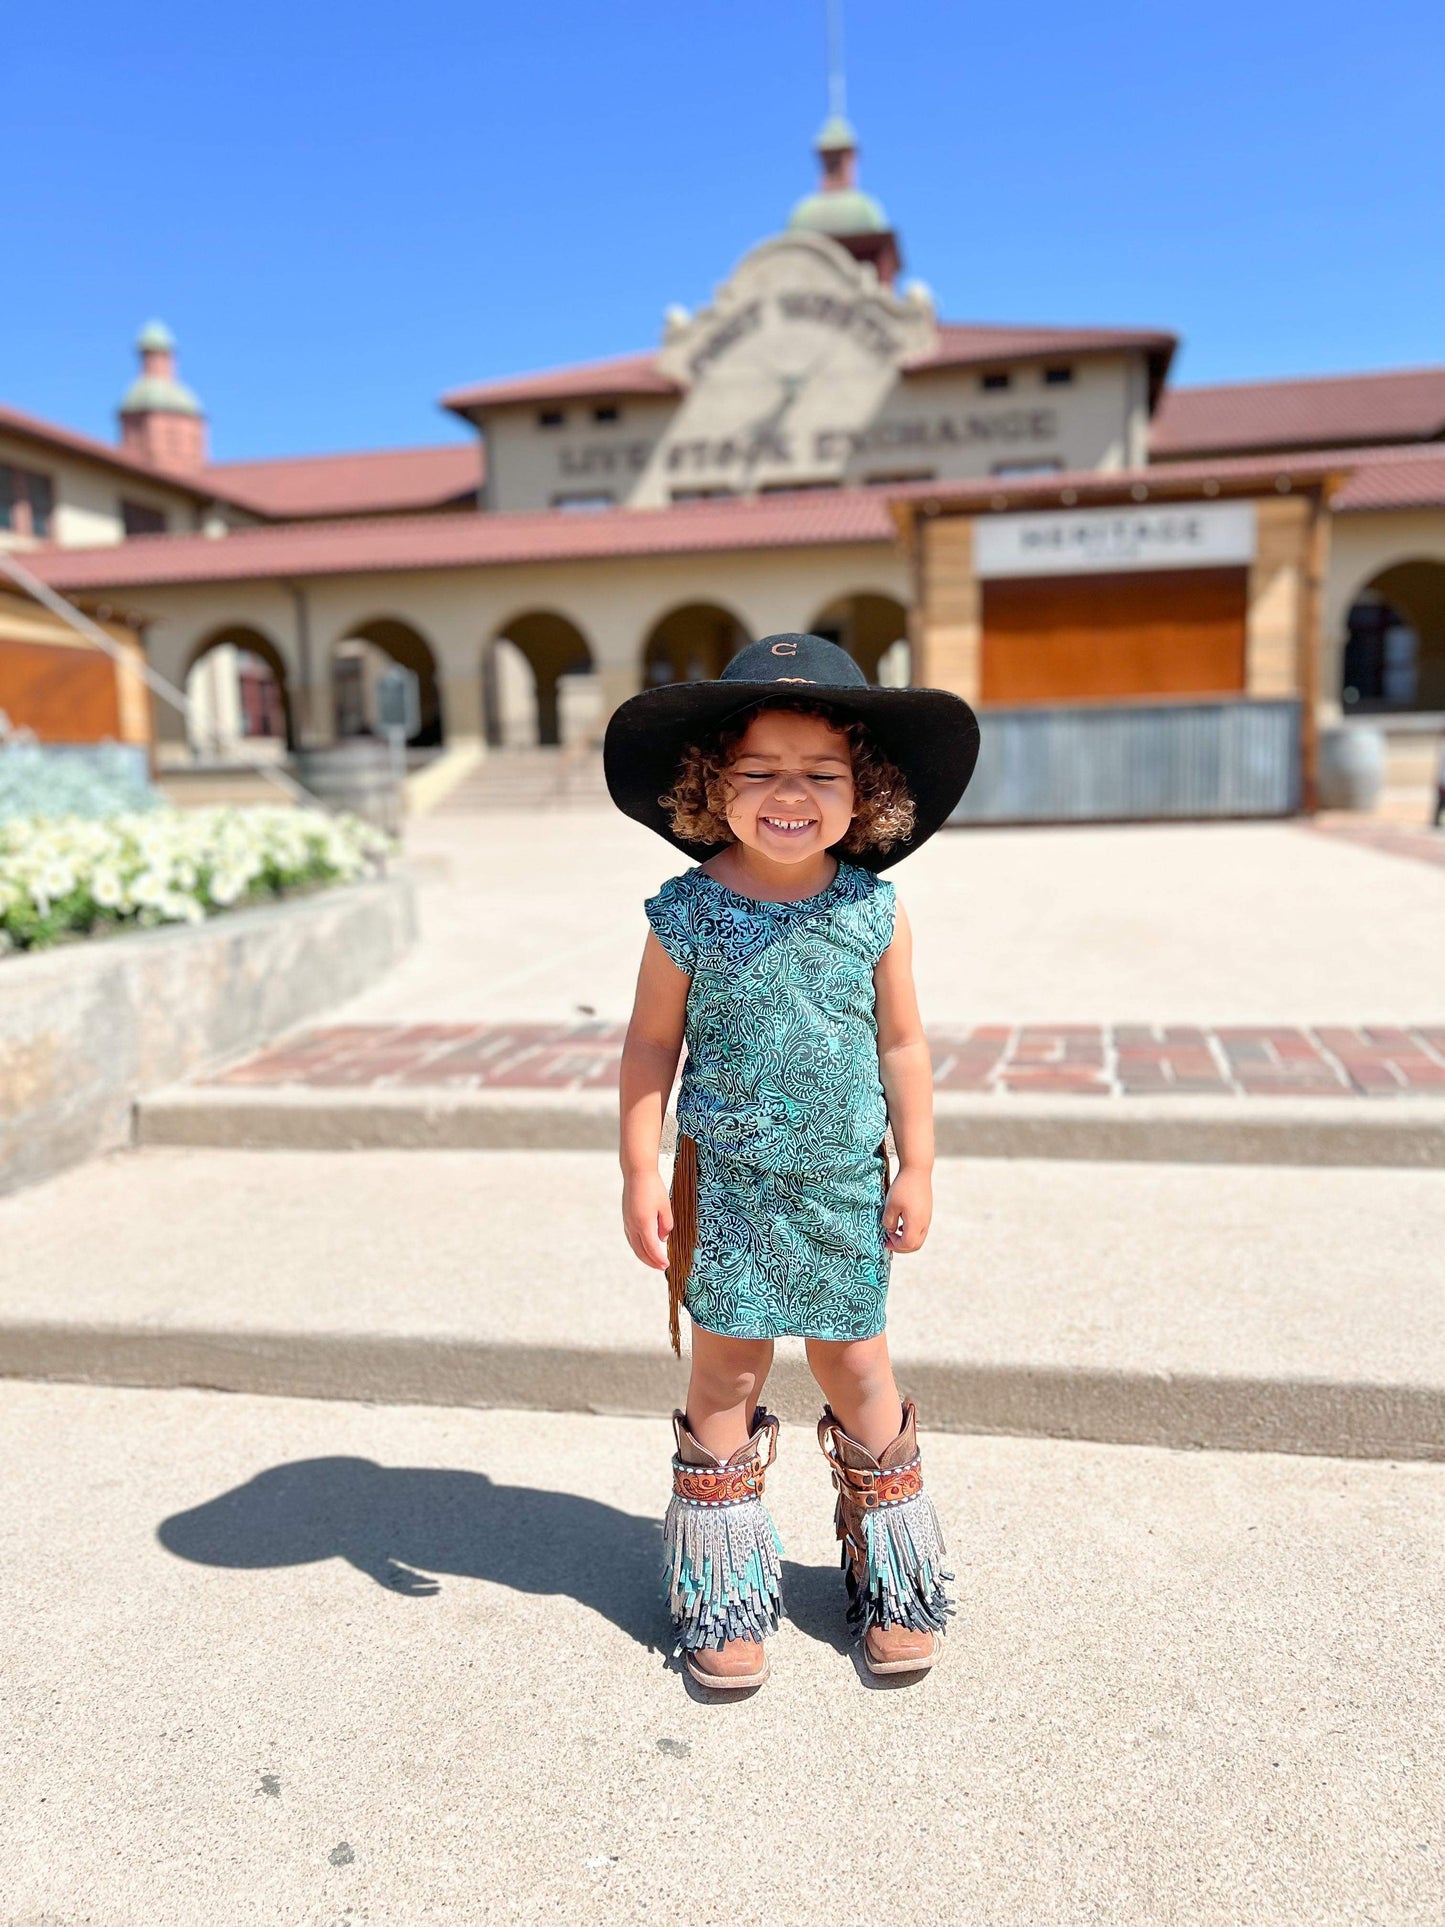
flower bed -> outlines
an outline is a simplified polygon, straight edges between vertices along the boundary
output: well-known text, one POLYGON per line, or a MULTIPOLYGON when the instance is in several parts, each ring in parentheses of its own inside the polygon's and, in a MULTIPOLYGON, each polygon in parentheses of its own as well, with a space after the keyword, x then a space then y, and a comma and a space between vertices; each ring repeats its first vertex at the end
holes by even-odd
POLYGON ((273 899, 300 890, 356 880, 372 870, 392 846, 389 839, 358 819, 302 809, 251 807, 181 811, 163 809, 90 820, 77 816, 52 819, 33 817, 0 822, 0 951, 37 949, 71 939, 168 924, 198 924, 214 913, 273 899))

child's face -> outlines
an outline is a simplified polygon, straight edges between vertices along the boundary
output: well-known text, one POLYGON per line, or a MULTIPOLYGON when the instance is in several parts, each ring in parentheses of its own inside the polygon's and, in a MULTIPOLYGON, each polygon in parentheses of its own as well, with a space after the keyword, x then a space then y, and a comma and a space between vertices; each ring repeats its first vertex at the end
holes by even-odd
POLYGON ((741 843, 782 863, 798 862, 823 852, 845 835, 855 812, 855 792, 848 738, 821 718, 782 710, 763 711, 753 719, 727 767, 729 795, 728 823, 741 843))

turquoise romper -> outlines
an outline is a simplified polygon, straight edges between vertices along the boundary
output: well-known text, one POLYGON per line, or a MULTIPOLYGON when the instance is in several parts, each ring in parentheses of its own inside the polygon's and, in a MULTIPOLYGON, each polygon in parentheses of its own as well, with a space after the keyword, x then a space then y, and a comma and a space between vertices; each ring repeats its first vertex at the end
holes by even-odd
POLYGON ((678 1127, 697 1147, 697 1238, 684 1303, 695 1324, 724 1335, 754 1339, 791 1335, 848 1341, 882 1332, 891 1254, 883 1236, 885 1100, 879 1072, 873 970, 893 937, 895 888, 866 869, 840 861, 835 879, 820 894, 795 902, 768 902, 739 895, 696 867, 668 880, 644 906, 651 926, 673 962, 691 977, 684 1022, 687 1054, 677 1102, 678 1127))

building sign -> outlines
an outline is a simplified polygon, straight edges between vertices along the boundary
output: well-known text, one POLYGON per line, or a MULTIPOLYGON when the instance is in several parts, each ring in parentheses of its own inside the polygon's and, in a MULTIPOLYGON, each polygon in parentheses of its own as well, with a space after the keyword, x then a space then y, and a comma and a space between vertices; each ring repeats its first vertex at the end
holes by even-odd
POLYGON ((1256 548, 1255 507, 1249 501, 981 516, 974 521, 974 569, 979 579, 1246 565, 1254 559, 1256 548))
MULTIPOLYGON (((879 457, 937 457, 942 453, 974 447, 1005 452, 1035 443, 1053 446, 1060 436, 1056 409, 1011 407, 989 411, 951 412, 913 418, 884 419, 862 426, 823 425, 801 435, 781 425, 713 438, 670 436, 662 466, 667 476, 684 477, 717 473, 733 477, 765 465, 831 473, 839 464, 879 457)), ((561 445, 557 450, 558 471, 564 479, 613 479, 645 472, 656 444, 642 440, 598 442, 561 445)))
MULTIPOLYGON (((810 233, 789 233, 764 243, 748 255, 706 309, 672 327, 656 364, 684 389, 684 398, 651 454, 634 502, 669 499, 676 489, 777 487, 842 480, 850 462, 876 449, 924 448, 992 437, 1019 439, 994 426, 991 410, 975 418, 946 411, 900 423, 880 419, 906 359, 926 352, 936 340, 936 320, 925 295, 896 295, 833 240, 810 233)), ((1018 418, 1036 411, 998 410, 1018 418)), ((1031 440, 1034 432, 1021 424, 1022 439, 1031 440)))

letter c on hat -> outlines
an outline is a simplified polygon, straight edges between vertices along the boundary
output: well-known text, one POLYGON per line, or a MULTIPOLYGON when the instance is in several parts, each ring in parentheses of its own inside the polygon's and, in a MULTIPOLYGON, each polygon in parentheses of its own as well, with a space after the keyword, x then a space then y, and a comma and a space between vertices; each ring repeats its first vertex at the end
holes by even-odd
POLYGON ((797 642, 792 639, 784 639, 771 644, 771 653, 777 656, 794 656, 797 652, 797 642))

